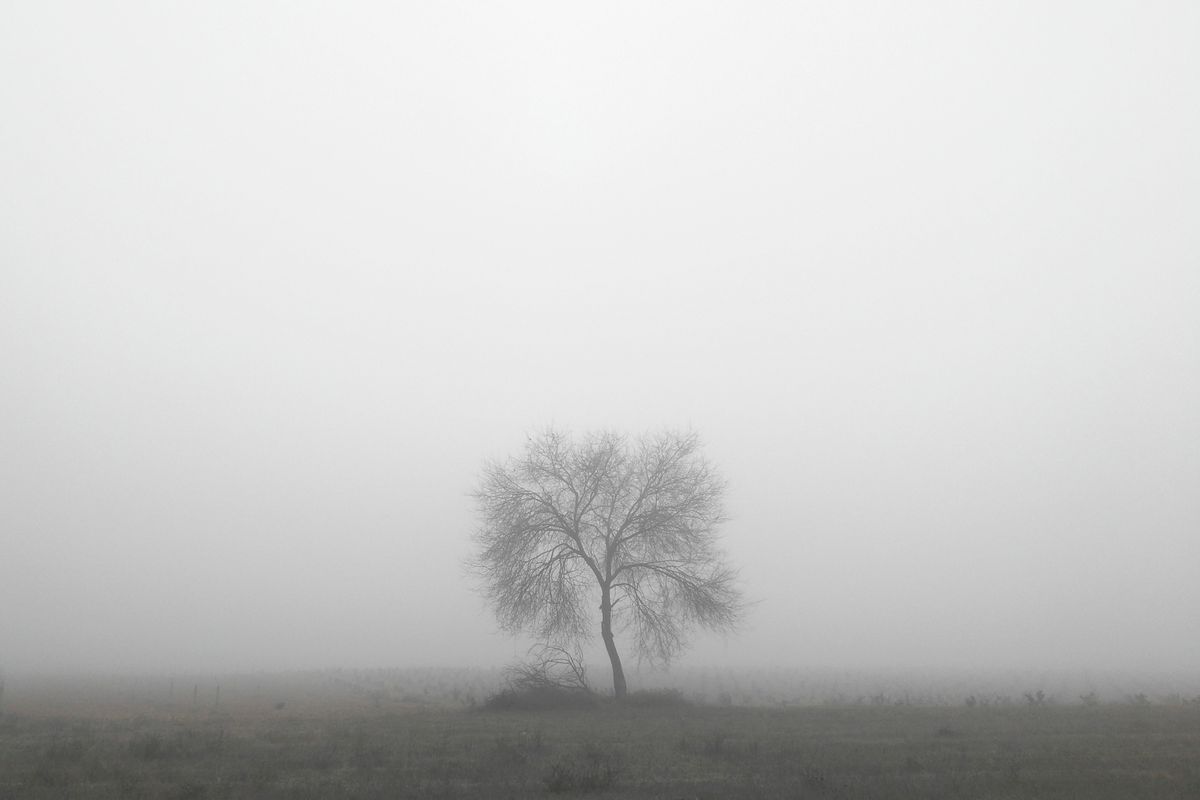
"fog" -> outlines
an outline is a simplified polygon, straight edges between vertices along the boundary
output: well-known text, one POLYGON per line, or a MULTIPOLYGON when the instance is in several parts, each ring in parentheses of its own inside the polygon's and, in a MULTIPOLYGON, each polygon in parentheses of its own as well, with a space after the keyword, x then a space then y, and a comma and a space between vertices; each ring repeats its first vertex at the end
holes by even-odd
POLYGON ((1190 3, 430 4, 8 2, 0 17, 0 668, 39 671, 259 670, 506 663, 529 644, 502 633, 463 567, 477 522, 471 496, 485 460, 519 452, 531 430, 696 430, 729 484, 723 542, 752 604, 741 634, 697 637, 683 664, 881 668, 1200 670, 1200 6, 1190 3))

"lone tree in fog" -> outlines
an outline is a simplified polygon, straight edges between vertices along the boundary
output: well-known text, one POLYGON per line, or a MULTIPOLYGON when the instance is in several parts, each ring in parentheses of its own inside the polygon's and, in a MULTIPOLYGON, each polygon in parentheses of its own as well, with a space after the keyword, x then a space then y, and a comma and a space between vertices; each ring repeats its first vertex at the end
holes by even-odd
POLYGON ((485 465, 481 485, 475 493, 482 524, 475 537, 478 549, 474 567, 503 627, 510 632, 530 631, 549 644, 578 644, 594 629, 593 607, 600 611, 600 634, 611 662, 615 696, 625 697, 627 686, 614 633, 630 631, 638 655, 664 664, 683 649, 686 634, 695 626, 717 631, 733 630, 743 609, 736 571, 727 566, 717 544, 717 528, 724 519, 722 505, 724 483, 701 454, 697 435, 668 432, 632 440, 612 432, 593 433, 578 441, 553 429, 528 440, 523 456, 485 465))

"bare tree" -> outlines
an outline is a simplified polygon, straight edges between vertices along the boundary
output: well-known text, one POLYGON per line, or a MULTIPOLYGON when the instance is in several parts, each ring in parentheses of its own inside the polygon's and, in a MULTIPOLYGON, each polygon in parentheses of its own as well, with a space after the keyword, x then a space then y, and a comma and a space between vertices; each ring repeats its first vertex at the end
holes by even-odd
POLYGON ((684 648, 686 635, 694 627, 726 632, 736 627, 743 609, 736 571, 727 566, 717 544, 717 529, 724 520, 722 505, 724 483, 701 454, 697 434, 666 432, 633 440, 612 432, 593 433, 577 441, 562 432, 551 430, 529 439, 523 456, 485 465, 482 481, 475 494, 482 523, 475 537, 478 549, 474 567, 502 626, 509 631, 530 631, 550 645, 577 644, 593 629, 592 608, 600 610, 600 633, 612 666, 615 696, 625 697, 627 685, 614 633, 630 631, 637 654, 653 662, 667 662, 684 648))

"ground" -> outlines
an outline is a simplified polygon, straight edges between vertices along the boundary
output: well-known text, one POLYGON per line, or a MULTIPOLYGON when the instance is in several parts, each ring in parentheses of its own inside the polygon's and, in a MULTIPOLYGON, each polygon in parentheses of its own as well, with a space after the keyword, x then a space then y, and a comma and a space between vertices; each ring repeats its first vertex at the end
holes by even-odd
POLYGON ((693 704, 659 694, 624 706, 602 701, 593 707, 537 711, 488 711, 468 697, 456 705, 382 696, 357 683, 327 674, 323 693, 310 681, 245 677, 223 687, 177 681, 153 698, 148 693, 63 684, 21 694, 11 691, 0 719, 0 798, 364 798, 433 797, 504 798, 571 796, 655 798, 1200 798, 1200 703, 1175 703, 1134 701, 1065 704, 1021 702, 924 706, 901 702, 779 707, 693 704))

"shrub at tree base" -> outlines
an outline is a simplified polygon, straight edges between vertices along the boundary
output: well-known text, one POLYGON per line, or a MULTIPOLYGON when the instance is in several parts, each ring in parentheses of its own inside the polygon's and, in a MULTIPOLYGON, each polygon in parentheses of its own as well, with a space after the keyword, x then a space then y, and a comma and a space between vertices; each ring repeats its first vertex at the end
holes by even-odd
POLYGON ((590 692, 545 686, 529 688, 507 688, 487 698, 482 707, 490 711, 545 711, 559 709, 573 709, 590 708, 597 705, 597 696, 590 692))

